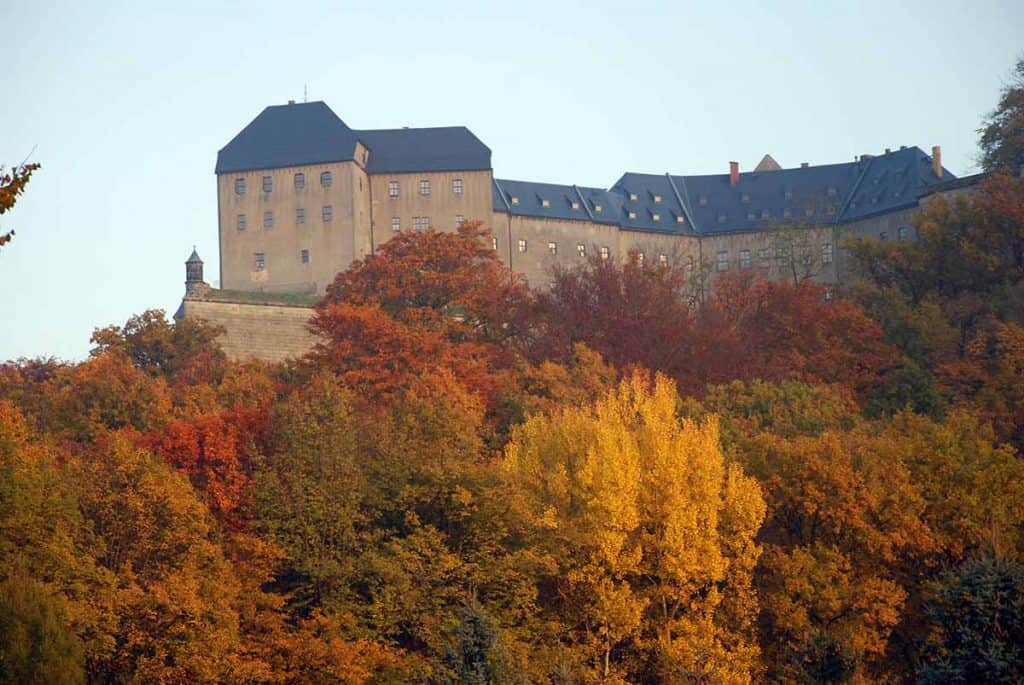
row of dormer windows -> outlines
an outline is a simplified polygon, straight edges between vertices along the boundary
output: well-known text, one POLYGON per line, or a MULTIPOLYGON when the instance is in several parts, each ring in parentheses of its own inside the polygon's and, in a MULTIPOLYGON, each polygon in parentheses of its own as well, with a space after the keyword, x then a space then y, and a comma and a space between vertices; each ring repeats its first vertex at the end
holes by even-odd
MULTIPOLYGON (((333 221, 333 205, 322 205, 321 214, 322 222, 327 223, 333 221)), ((273 211, 265 211, 263 214, 263 220, 262 224, 264 228, 274 228, 275 218, 273 211)), ((238 214, 236 217, 236 229, 239 231, 245 231, 248 227, 247 214, 238 214)), ((296 208, 295 221, 297 225, 305 224, 306 219, 305 208, 296 208)))

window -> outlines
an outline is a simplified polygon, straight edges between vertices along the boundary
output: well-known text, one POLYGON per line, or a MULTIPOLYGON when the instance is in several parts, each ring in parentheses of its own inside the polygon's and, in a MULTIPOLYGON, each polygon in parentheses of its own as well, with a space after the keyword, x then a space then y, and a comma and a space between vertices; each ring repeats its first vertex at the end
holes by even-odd
POLYGON ((644 252, 640 251, 638 252, 637 253, 637 262, 639 266, 643 267, 644 265, 645 260, 645 256, 644 252))
POLYGON ((546 208, 550 207, 550 202, 547 198, 543 198, 542 197, 541 202, 542 207, 546 208))
POLYGON ((263 224, 264 228, 272 228, 274 224, 273 213, 272 211, 265 211, 263 218, 263 224))
POLYGON ((464 188, 462 179, 458 178, 452 180, 452 190, 453 194, 458 195, 462 195, 464 188))
POLYGON ((465 219, 464 215, 458 214, 456 215, 455 216, 455 227, 458 228, 465 220, 465 219))
POLYGON ((804 213, 806 217, 812 217, 814 213, 814 209, 810 207, 806 207, 808 208, 805 208, 804 213))
POLYGON ((236 218, 236 226, 238 231, 242 231, 246 230, 247 225, 246 218, 246 214, 239 214, 236 218))
POLYGON ((631 219, 636 219, 636 212, 631 210, 631 211, 628 212, 628 218, 631 219))
POLYGON ((399 183, 393 180, 388 182, 388 196, 393 199, 399 197, 399 183))
POLYGON ((496 251, 498 250, 498 241, 497 237, 492 236, 491 241, 492 249, 496 251))
POLYGON ((265 258, 265 254, 261 252, 254 253, 254 264, 255 270, 260 271, 264 269, 266 265, 265 258))
POLYGON ((572 201, 571 204, 571 208, 574 210, 579 210, 580 206, 578 201, 572 201))
POLYGON ((272 193, 273 180, 271 176, 262 176, 262 193, 272 193))
POLYGON ((752 211, 748 211, 747 214, 747 220, 750 221, 754 221, 756 218, 756 213, 752 211))
POLYGON ((518 205, 519 203, 519 198, 515 196, 511 196, 511 204, 514 205, 518 205))
POLYGON ((822 245, 822 264, 829 264, 833 262, 833 247, 831 243, 826 243, 822 245))
POLYGON ((629 193, 629 197, 630 201, 636 201, 639 199, 638 198, 637 194, 633 193, 629 193))
POLYGON ((610 256, 610 249, 606 246, 602 246, 600 249, 600 256, 602 260, 607 260, 610 256))
POLYGON ((698 201, 700 206, 706 206, 707 204, 707 196, 703 195, 699 196, 698 201))
POLYGON ((309 264, 309 251, 306 249, 302 249, 300 253, 300 259, 302 264, 309 264))
POLYGON ((787 190, 784 192, 784 196, 786 200, 792 200, 793 196, 793 194, 791 190, 787 190))
POLYGON ((246 178, 236 178, 235 183, 235 195, 244 195, 246 192, 246 178))
POLYGON ((527 243, 526 239, 518 239, 518 251, 521 253, 525 253, 527 250, 527 243))
POLYGON ((602 205, 598 204, 594 204, 594 210, 597 214, 602 212, 602 205))
POLYGON ((770 211, 767 209, 762 209, 761 214, 761 218, 762 220, 766 220, 770 218, 770 211))
POLYGON ((722 272, 729 270, 729 259, 727 250, 722 250, 717 252, 716 257, 716 267, 717 271, 722 272))
POLYGON ((787 208, 783 208, 783 217, 787 219, 791 218, 792 217, 792 213, 791 209, 787 208))
POLYGON ((829 197, 833 197, 837 196, 837 189, 834 187, 829 186, 827 190, 827 194, 829 197))
POLYGON ((770 267, 771 254, 769 248, 760 248, 758 251, 758 256, 761 267, 766 268, 770 267))
POLYGON ((897 233, 897 238, 899 242, 903 242, 907 240, 908 234, 908 229, 904 226, 899 226, 897 233))
POLYGON ((327 188, 332 187, 332 172, 328 171, 325 171, 320 174, 320 183, 322 187, 327 188))
POLYGON ((557 243, 555 242, 548 242, 548 250, 550 254, 555 255, 557 254, 557 243))
POLYGON ((401 231, 401 221, 399 217, 392 217, 391 222, 391 229, 393 233, 397 233, 401 231))
POLYGON ((749 269, 751 266, 751 254, 750 250, 741 250, 739 254, 740 265, 741 269, 749 269))
POLYGON ((304 189, 305 183, 305 176, 303 172, 299 172, 294 174, 294 186, 296 190, 300 190, 304 189))
POLYGON ((727 220, 727 216, 723 213, 722 213, 717 216, 717 222, 720 224, 725 224, 727 220))
POLYGON ((333 209, 332 205, 324 205, 322 209, 322 219, 324 223, 333 221, 333 209))
POLYGON ((424 231, 428 229, 430 225, 430 221, 429 217, 413 217, 412 223, 413 225, 413 229, 419 231, 424 231))
POLYGON ((660 214, 658 213, 652 213, 652 220, 656 222, 660 221, 660 214))
POLYGON ((579 257, 584 258, 586 257, 586 246, 582 243, 578 243, 576 247, 577 251, 579 257))
POLYGON ((881 231, 879 235, 879 240, 885 243, 888 239, 888 233, 884 231, 881 231))
POLYGON ((685 223, 685 217, 683 214, 679 213, 680 214, 676 214, 676 223, 681 224, 685 223))
POLYGON ((741 202, 745 203, 749 203, 750 201, 750 197, 749 193, 743 192, 745 193, 741 193, 741 202))
POLYGON ((657 203, 661 203, 662 199, 662 196, 655 194, 653 197, 654 202, 657 203))
POLYGON ((695 269, 695 258, 692 256, 688 256, 687 260, 686 269, 687 273, 692 273, 695 269))
POLYGON ((826 209, 826 214, 831 216, 835 214, 836 210, 835 206, 833 205, 829 205, 826 209))
POLYGON ((296 208, 296 223, 301 225, 305 223, 305 215, 304 208, 296 208))
POLYGON ((428 179, 424 179, 419 181, 419 195, 424 196, 429 196, 431 191, 430 181, 428 179))
POLYGON ((659 254, 658 256, 658 260, 659 264, 663 265, 667 265, 668 263, 668 258, 666 254, 659 254))

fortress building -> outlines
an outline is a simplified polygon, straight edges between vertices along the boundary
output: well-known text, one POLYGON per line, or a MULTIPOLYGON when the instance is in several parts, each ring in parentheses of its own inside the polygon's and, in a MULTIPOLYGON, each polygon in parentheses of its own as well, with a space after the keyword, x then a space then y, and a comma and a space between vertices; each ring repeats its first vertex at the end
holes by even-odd
POLYGON ((749 173, 730 161, 727 173, 708 175, 625 173, 608 189, 494 178, 490 149, 466 127, 359 130, 350 128, 324 102, 267 107, 220 151, 216 163, 221 290, 214 290, 192 278, 180 314, 208 317, 227 326, 226 349, 231 355, 276 358, 293 354, 311 342, 304 330, 292 342, 258 343, 259 332, 292 329, 338 273, 402 230, 454 230, 463 220, 479 220, 492 229, 492 245, 511 270, 523 274, 533 288, 548 283, 553 265, 578 265, 591 256, 624 261, 630 253, 646 263, 668 263, 685 270, 702 287, 712 287, 717 273, 753 269, 770 277, 809 277, 832 283, 844 275, 841 238, 850 235, 897 241, 914 239, 913 216, 927 197, 966 185, 943 168, 938 145, 930 156, 915 146, 858 156, 852 162, 782 169, 769 154, 749 173))

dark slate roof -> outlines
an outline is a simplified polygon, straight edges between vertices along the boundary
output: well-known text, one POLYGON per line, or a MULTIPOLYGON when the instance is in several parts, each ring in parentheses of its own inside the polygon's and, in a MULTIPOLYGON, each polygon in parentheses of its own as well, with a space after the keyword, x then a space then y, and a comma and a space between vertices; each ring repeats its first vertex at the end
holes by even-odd
POLYGON ((468 128, 461 127, 411 128, 357 131, 358 138, 370 151, 367 171, 371 173, 396 173, 489 170, 491 166, 491 151, 468 128))
POLYGON ((608 224, 619 224, 620 205, 613 193, 602 189, 502 179, 494 179, 493 192, 493 207, 496 211, 509 212, 513 215, 565 220, 590 221, 608 224))
POLYGON ((619 197, 622 204, 621 225, 623 229, 662 233, 685 234, 693 234, 694 229, 680 188, 673 178, 666 174, 660 175, 626 173, 610 190, 619 197))
POLYGON ((357 136, 323 101, 267 107, 222 149, 218 153, 216 174, 353 160, 356 147, 357 136))
POLYGON ((871 158, 863 175, 848 201, 841 219, 845 222, 853 221, 877 214, 914 206, 929 187, 941 184, 956 177, 945 170, 941 179, 933 171, 931 158, 917 147, 912 147, 871 158))

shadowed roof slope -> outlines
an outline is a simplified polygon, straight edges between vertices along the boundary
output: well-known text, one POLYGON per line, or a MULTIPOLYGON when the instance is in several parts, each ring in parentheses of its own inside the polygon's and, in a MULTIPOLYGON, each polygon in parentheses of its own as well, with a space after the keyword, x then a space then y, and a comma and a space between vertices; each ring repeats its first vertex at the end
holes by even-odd
POLYGON ((267 107, 219 152, 215 172, 219 174, 250 170, 269 169, 352 160, 357 142, 356 134, 322 101, 267 107))
POLYGON ((357 138, 371 151, 366 169, 370 173, 397 173, 489 170, 491 166, 491 150, 478 139, 468 128, 460 127, 412 128, 356 131, 357 138))

